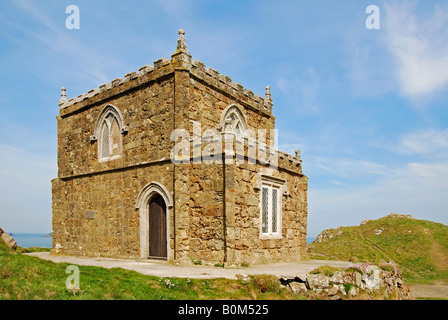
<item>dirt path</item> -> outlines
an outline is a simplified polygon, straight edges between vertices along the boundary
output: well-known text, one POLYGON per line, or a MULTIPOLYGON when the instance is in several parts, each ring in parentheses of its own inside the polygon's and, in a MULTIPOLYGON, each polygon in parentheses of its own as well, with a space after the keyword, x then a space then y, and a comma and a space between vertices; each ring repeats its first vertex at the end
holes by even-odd
MULTIPOLYGON (((438 282, 431 285, 416 284, 412 284, 408 285, 410 289, 412 294, 416 297, 441 298, 448 299, 448 284, 444 282, 438 282)), ((444 271, 448 270, 448 255, 445 248, 443 248, 434 238, 431 244, 431 256, 435 265, 440 271, 444 271)))
POLYGON ((435 284, 431 285, 415 284, 410 284, 408 285, 409 287, 412 295, 417 298, 437 298, 448 299, 448 285, 446 284, 435 284))
POLYGON ((448 270, 448 254, 445 248, 444 248, 435 240, 433 240, 431 246, 431 256, 436 266, 439 270, 444 271, 448 270))

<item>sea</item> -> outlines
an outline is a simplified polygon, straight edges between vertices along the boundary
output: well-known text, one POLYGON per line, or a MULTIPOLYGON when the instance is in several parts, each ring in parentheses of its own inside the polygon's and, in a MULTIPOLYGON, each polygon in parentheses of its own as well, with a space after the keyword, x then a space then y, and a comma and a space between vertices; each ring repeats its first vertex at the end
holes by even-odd
POLYGON ((52 246, 52 237, 42 233, 12 233, 11 235, 20 247, 26 248, 31 247, 38 247, 51 248, 52 246))
MULTIPOLYGON (((19 246, 24 248, 31 247, 38 247, 51 248, 52 246, 52 238, 51 236, 47 236, 47 234, 37 233, 13 233, 12 235, 15 240, 19 246)), ((307 240, 307 244, 311 243, 315 238, 306 238, 307 240)))

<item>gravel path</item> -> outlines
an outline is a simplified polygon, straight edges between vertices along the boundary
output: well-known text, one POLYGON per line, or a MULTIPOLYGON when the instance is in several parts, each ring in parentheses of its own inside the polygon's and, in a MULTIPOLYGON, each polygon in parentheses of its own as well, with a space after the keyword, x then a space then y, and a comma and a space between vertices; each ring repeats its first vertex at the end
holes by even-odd
POLYGON ((133 270, 146 275, 150 275, 162 277, 198 278, 199 279, 222 278, 235 279, 237 274, 245 274, 249 275, 264 274, 270 274, 275 276, 292 278, 297 277, 303 277, 312 270, 320 266, 329 265, 336 267, 344 267, 352 263, 343 261, 312 260, 300 262, 264 264, 262 265, 255 265, 243 268, 225 268, 205 266, 179 266, 163 262, 159 262, 135 260, 128 260, 104 258, 80 257, 57 255, 51 254, 48 252, 33 252, 26 255, 37 257, 58 263, 64 263, 112 268, 120 268, 133 270))

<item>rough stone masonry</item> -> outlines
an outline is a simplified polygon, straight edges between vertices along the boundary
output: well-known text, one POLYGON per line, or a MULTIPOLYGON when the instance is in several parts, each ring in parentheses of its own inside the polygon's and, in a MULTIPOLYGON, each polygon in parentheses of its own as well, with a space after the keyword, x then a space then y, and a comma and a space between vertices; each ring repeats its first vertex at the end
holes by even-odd
POLYGON ((75 98, 67 99, 66 89, 62 88, 59 113, 57 117, 58 151, 58 177, 52 180, 53 242, 52 254, 78 255, 135 259, 159 258, 174 263, 195 263, 233 265, 306 260, 307 200, 307 178, 303 173, 299 149, 294 157, 271 147, 275 138, 275 117, 272 112, 273 104, 269 86, 263 98, 197 60, 192 60, 185 41, 184 31, 180 29, 177 47, 170 60, 163 58, 140 68, 75 98), (258 136, 250 137, 246 132, 255 132, 258 136), (173 132, 182 132, 183 136, 173 136, 173 132), (182 149, 174 149, 183 140, 182 149))

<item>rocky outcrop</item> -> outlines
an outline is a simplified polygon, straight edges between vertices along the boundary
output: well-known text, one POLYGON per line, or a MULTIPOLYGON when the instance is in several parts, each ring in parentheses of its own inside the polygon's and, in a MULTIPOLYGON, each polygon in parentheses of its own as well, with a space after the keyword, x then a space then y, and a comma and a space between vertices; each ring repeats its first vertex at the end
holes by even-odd
POLYGON ((17 248, 17 244, 13 237, 4 231, 4 230, 0 228, 0 236, 7 245, 11 248, 15 250, 17 248))
POLYGON ((342 229, 341 231, 339 226, 337 229, 331 229, 325 230, 319 234, 313 242, 317 243, 321 243, 332 239, 332 238, 340 236, 343 232, 342 229))
POLYGON ((365 300, 376 299, 413 300, 414 298, 410 293, 408 286, 403 281, 398 266, 389 263, 382 268, 374 265, 362 264, 360 265, 352 265, 341 271, 327 272, 320 268, 314 270, 304 277, 286 278, 280 278, 282 284, 288 286, 293 293, 306 296, 310 299, 316 298, 333 300, 348 299, 356 299, 365 300))

